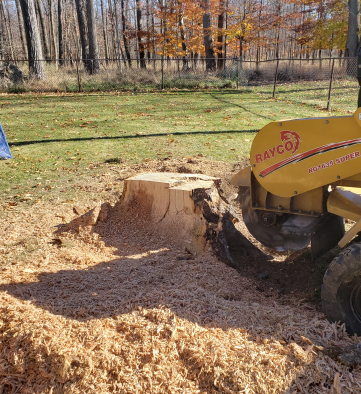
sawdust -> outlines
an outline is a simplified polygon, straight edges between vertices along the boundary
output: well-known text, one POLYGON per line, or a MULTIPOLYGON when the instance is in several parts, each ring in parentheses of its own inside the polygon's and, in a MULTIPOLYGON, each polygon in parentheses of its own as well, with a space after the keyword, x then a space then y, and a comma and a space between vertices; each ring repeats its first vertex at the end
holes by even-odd
MULTIPOLYGON (((212 254, 194 255, 179 249, 166 238, 153 233, 141 212, 112 209, 111 218, 96 202, 90 207, 78 201, 74 210, 74 204, 51 204, 40 202, 27 210, 11 213, 0 229, 1 248, 0 285, 0 392, 7 393, 244 393, 361 393, 361 366, 348 367, 321 349, 335 347, 343 348, 359 342, 359 338, 347 336, 343 327, 329 323, 313 305, 303 304, 295 296, 285 306, 276 295, 257 292, 255 282, 220 262, 212 254), (94 224, 94 211, 103 212, 102 220, 94 224), (89 212, 91 207, 96 209, 87 216, 79 218, 79 212, 89 212)), ((220 177, 230 169, 224 163, 212 163, 213 167, 207 174, 220 177)), ((178 166, 189 166, 188 159, 166 166, 171 170, 178 166)), ((146 164, 150 172, 160 168, 162 162, 146 164)), ((122 168, 114 168, 114 178, 118 178, 122 168)), ((129 176, 140 170, 129 168, 129 176)))

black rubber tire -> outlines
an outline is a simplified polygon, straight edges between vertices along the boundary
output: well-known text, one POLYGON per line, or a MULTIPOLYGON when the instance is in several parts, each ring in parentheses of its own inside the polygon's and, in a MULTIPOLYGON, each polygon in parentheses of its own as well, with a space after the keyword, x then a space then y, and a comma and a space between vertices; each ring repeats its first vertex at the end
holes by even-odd
POLYGON ((324 276, 321 292, 323 311, 331 322, 340 322, 345 323, 347 333, 361 335, 361 244, 357 243, 351 245, 346 248, 337 256, 334 259, 329 266, 324 276))

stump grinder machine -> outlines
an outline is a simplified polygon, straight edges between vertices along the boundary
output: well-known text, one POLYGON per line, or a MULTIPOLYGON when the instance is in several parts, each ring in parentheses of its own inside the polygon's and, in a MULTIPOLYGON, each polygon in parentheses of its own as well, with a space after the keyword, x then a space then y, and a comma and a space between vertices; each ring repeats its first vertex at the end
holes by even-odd
POLYGON ((276 121, 269 124, 259 131, 254 140, 251 149, 250 166, 242 170, 233 177, 231 183, 247 188, 242 205, 243 219, 250 233, 264 245, 279 250, 300 250, 311 244, 312 258, 316 259, 338 244, 343 249, 330 265, 325 273, 321 292, 323 309, 329 320, 344 323, 348 332, 361 335, 361 242, 356 242, 361 231, 361 108, 358 108, 353 116, 331 117, 276 121), (344 218, 355 222, 345 233, 344 218))

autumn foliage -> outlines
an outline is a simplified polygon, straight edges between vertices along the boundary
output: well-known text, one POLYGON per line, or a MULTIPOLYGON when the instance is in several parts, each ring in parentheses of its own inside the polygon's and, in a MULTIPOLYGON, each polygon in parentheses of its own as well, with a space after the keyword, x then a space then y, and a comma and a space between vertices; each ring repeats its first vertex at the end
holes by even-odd
MULTIPOLYGON (((212 17, 212 33, 215 53, 219 56, 244 56, 255 59, 262 59, 278 57, 296 57, 302 55, 310 55, 313 51, 328 50, 343 51, 346 43, 348 7, 346 3, 335 0, 295 0, 277 1, 256 0, 233 2, 226 2, 222 0, 210 0, 210 13, 212 17), (223 12, 225 20, 224 27, 220 29, 218 21, 223 12), (222 42, 218 37, 223 37, 222 42)), ((154 9, 156 24, 143 32, 146 42, 146 49, 157 54, 172 57, 184 57, 191 58, 197 55, 205 55, 202 25, 203 12, 202 1, 181 0, 168 0, 165 5, 156 4, 154 9)))
MULTIPOLYGON (((263 60, 275 58, 341 55, 345 48, 349 13, 347 2, 336 0, 145 0, 95 0, 96 24, 96 32, 99 49, 98 57, 102 59, 125 59, 130 67, 132 59, 151 59, 155 57, 165 57, 183 59, 197 59, 201 56, 205 57, 205 36, 210 40, 211 52, 217 58, 241 57, 246 60, 263 60), (207 15, 209 26, 205 28, 205 15, 207 15)), ((75 8, 75 2, 67 0, 42 1, 36 0, 35 9, 41 30, 41 38, 44 57, 48 60, 61 59, 88 58, 83 53, 87 45, 83 38, 90 33, 85 27, 79 28, 80 13, 86 19, 86 0, 76 0, 80 10, 75 8), (63 29, 61 35, 58 28, 61 24, 60 9, 63 20, 63 29), (64 53, 60 54, 59 47, 63 48, 64 53)), ((4 28, 1 57, 5 60, 14 59, 27 59, 27 55, 22 17, 16 2, 0 2, 0 23, 4 28)))

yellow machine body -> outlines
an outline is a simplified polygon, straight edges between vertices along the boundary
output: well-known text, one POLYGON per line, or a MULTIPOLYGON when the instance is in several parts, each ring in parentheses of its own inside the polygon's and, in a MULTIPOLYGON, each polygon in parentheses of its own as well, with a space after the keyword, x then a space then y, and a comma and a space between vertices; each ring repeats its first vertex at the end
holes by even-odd
POLYGON ((314 118, 294 120, 285 120, 270 123, 259 131, 252 144, 250 161, 253 173, 258 183, 269 192, 278 196, 288 198, 338 181, 355 175, 361 172, 361 107, 352 116, 342 117, 314 118))
MULTIPOLYGON (((323 218, 327 212, 357 222, 348 232, 340 237, 341 231, 340 226, 334 237, 340 239, 339 245, 344 248, 361 230, 361 107, 352 116, 302 119, 272 122, 259 131, 252 144, 250 161, 251 166, 242 170, 233 177, 232 184, 249 188, 248 212, 247 227, 253 229, 253 235, 260 235, 259 238, 266 239, 267 231, 274 231, 267 223, 259 219, 277 222, 274 215, 294 215, 298 217, 323 218), (259 217, 251 216, 251 211, 258 212, 259 217)), ((288 222, 283 225, 281 234, 289 233, 288 222)), ((277 244, 273 239, 269 244, 277 244)), ((313 243, 317 234, 314 232, 313 243)))

